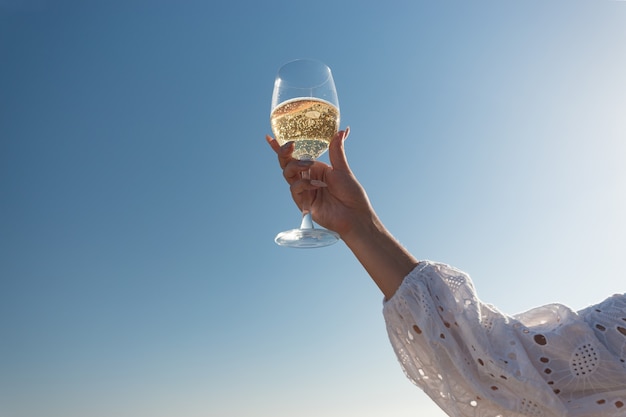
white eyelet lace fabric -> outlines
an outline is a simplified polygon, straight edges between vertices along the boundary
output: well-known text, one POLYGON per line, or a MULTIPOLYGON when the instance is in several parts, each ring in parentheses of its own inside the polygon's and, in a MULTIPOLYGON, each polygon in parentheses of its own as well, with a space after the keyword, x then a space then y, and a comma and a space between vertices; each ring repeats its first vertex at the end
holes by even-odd
POLYGON ((383 310, 391 343, 407 377, 425 391, 450 417, 626 417, 626 294, 617 295, 577 313, 560 304, 546 305, 515 316, 508 316, 479 300, 468 275, 447 265, 425 261, 420 263, 405 279, 395 295, 384 304, 383 310))

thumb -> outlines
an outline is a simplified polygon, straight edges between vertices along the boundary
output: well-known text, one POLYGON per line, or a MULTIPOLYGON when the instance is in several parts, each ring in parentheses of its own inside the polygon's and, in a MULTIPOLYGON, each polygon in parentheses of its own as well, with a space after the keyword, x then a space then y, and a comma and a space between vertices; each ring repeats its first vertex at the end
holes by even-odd
POLYGON ((345 153, 344 146, 344 141, 348 136, 350 132, 350 128, 348 127, 343 131, 339 131, 333 138, 329 146, 329 159, 333 168, 333 169, 337 170, 350 171, 350 170, 345 153))

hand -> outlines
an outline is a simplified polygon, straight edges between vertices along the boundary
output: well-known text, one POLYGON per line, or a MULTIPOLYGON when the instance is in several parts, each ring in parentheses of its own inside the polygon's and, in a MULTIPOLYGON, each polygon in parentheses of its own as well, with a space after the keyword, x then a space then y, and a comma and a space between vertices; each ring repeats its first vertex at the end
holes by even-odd
POLYGON ((352 173, 347 162, 344 150, 344 141, 349 133, 349 129, 337 133, 333 138, 329 147, 330 166, 319 161, 311 162, 298 161, 292 157, 294 143, 288 143, 281 147, 273 137, 266 136, 267 141, 276 153, 285 178, 289 184, 293 199, 300 208, 305 204, 309 207, 314 221, 326 228, 339 233, 343 241, 355 255, 387 299, 393 296, 405 276, 419 263, 387 230, 377 217, 363 188, 352 173), (302 173, 310 169, 310 179, 302 179, 302 173))
POLYGON ((329 157, 331 165, 318 161, 300 161, 293 158, 294 142, 289 142, 281 147, 276 140, 269 136, 265 136, 268 143, 277 154, 284 177, 290 186, 292 198, 302 211, 304 204, 308 206, 314 221, 324 227, 340 234, 343 238, 352 231, 358 224, 370 221, 374 215, 368 198, 363 188, 353 174, 348 165, 344 149, 344 141, 349 133, 349 127, 344 131, 338 132, 333 138, 329 147, 329 157), (302 173, 310 170, 310 179, 302 179, 302 173))

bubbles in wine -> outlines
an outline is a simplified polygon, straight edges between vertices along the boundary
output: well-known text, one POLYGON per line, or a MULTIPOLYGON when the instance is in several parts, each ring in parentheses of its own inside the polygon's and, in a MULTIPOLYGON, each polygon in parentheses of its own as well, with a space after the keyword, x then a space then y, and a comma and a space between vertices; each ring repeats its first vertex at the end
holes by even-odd
POLYGON ((281 145, 290 141, 295 141, 295 148, 293 156, 298 159, 315 159, 326 151, 331 140, 338 130, 339 124, 339 110, 331 104, 323 100, 312 98, 298 98, 282 103, 274 109, 270 117, 272 128, 277 140, 281 145))

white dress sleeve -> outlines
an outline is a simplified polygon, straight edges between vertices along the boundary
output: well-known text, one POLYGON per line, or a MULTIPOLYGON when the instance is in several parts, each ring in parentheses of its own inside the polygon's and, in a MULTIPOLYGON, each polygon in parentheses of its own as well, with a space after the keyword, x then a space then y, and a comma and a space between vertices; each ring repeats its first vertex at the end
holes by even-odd
POLYGON ((407 276, 394 296, 384 303, 383 311, 391 344, 407 377, 424 391, 451 417, 517 417, 522 416, 555 417, 626 417, 626 294, 616 295, 597 305, 575 312, 560 304, 546 305, 515 316, 506 315, 479 300, 468 275, 447 265, 423 261, 407 276))

